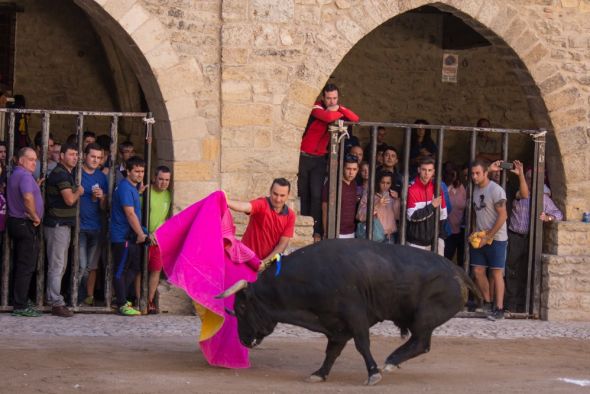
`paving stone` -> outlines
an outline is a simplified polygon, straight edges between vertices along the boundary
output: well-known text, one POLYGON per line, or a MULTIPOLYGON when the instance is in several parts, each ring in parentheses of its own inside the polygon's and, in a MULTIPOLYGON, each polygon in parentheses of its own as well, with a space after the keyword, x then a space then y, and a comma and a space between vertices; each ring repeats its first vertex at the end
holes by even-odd
MULTIPOLYGON (((0 331, 3 336, 14 336, 25 337, 40 336, 55 337, 62 336, 85 337, 123 336, 144 337, 168 337, 189 336, 198 338, 200 330, 200 320, 194 316, 184 316, 156 315, 136 317, 128 317, 100 314, 76 314, 73 318, 65 319, 49 315, 36 318, 14 317, 3 312, 0 316, 0 331)), ((509 319, 493 322, 484 319, 468 318, 454 318, 436 330, 434 336, 447 337, 463 337, 483 339, 519 339, 542 338, 566 338, 584 340, 590 340, 590 322, 550 322, 534 320, 523 320, 509 319)), ((323 337, 323 335, 290 325, 279 324, 271 336, 278 338, 308 338, 323 337)), ((372 335, 399 337, 399 330, 390 321, 375 325, 371 330, 372 335)))

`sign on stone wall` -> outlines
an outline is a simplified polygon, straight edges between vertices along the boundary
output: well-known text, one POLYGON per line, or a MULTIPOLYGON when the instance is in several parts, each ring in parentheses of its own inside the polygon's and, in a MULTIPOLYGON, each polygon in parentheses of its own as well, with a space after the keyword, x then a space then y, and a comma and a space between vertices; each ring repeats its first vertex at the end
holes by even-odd
POLYGON ((443 53, 442 76, 442 82, 453 83, 457 83, 458 63, 458 55, 449 53, 443 53))

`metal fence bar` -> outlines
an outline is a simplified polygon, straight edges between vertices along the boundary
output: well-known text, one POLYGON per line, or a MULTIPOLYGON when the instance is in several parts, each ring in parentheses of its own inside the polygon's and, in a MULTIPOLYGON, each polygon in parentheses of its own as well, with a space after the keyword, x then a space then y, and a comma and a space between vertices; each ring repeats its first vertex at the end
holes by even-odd
POLYGON ((537 164, 539 153, 539 147, 537 143, 534 143, 534 155, 531 187, 529 205, 529 240, 527 262, 527 288, 525 310, 526 313, 534 313, 534 302, 532 294, 533 292, 532 285, 534 281, 535 270, 534 265, 534 259, 535 239, 532 233, 534 231, 536 220, 535 216, 537 201, 536 197, 537 193, 537 177, 538 171, 537 164))
MULTIPOLYGON (((80 280, 84 274, 79 272, 80 262, 80 244, 79 240, 80 228, 80 211, 81 195, 76 204, 76 214, 75 223, 72 236, 73 251, 71 261, 71 285, 70 302, 72 307, 76 308, 78 304, 78 293, 80 280)), ((83 143, 84 115, 79 114, 76 119, 76 130, 78 145, 78 163, 75 169, 76 173, 75 179, 78 187, 82 184, 83 143)))
POLYGON ((367 239, 373 240, 374 204, 375 187, 376 175, 376 162, 377 140, 378 130, 377 126, 372 126, 370 133, 370 158, 369 175, 367 195, 366 231, 367 239))
POLYGON ((467 126, 431 125, 421 124, 386 122, 368 122, 364 121, 356 122, 344 121, 343 125, 347 126, 350 125, 354 125, 362 127, 366 127, 379 126, 387 128, 421 128, 433 130, 438 130, 444 127, 447 131, 458 132, 470 132, 474 130, 478 132, 497 133, 502 134, 506 133, 513 134, 527 134, 534 135, 540 132, 539 130, 525 129, 514 129, 492 128, 486 128, 467 126))
MULTIPOLYGON (((40 245, 37 263, 36 292, 36 303, 38 307, 42 307, 44 302, 45 276, 45 241, 44 237, 43 224, 39 224, 39 235, 40 245)), ((41 182, 41 194, 45 202, 45 194, 46 186, 44 181, 47 175, 47 163, 48 159, 47 155, 50 129, 50 114, 46 112, 42 116, 42 145, 39 159, 41 164, 40 175, 39 179, 41 182)))
MULTIPOLYGON (((438 152, 437 151, 436 171, 436 176, 434 193, 433 197, 439 197, 443 194, 441 186, 442 178, 442 165, 443 159, 444 137, 445 128, 439 128, 437 135, 437 146, 438 152)), ((434 253, 438 253, 438 240, 440 233, 440 218, 441 204, 435 209, 435 222, 433 238, 432 242, 431 249, 434 253)))
MULTIPOLYGON (((340 233, 340 227, 342 207, 342 186, 343 172, 345 149, 345 143, 343 139, 339 147, 337 179, 337 197, 336 204, 335 233, 337 238, 340 233)), ((337 136, 340 138, 340 135, 337 136)))
MULTIPOLYGON (((503 134, 502 137, 502 158, 503 162, 507 162, 508 161, 509 139, 509 135, 507 134, 503 134)), ((506 190, 506 184, 508 172, 506 171, 501 171, 501 185, 504 190, 506 190)))
POLYGON ((328 190, 328 202, 327 223, 323 223, 327 230, 327 237, 331 239, 336 237, 338 233, 338 229, 336 226, 337 206, 336 199, 338 176, 338 131, 337 129, 330 131, 330 140, 329 163, 328 190))
MULTIPOLYGON (((149 249, 146 242, 143 247, 141 278, 141 295, 139 303, 140 311, 144 314, 148 314, 148 289, 149 285, 148 256, 149 249)), ((151 156, 152 138, 152 126, 153 120, 151 112, 144 120, 145 124, 145 148, 144 150, 146 158, 145 177, 144 175, 145 185, 150 185, 152 154, 151 156)), ((151 203, 150 198, 151 185, 145 189, 143 196, 144 213, 143 218, 144 226, 149 230, 150 208, 151 203)))
POLYGON ((536 166, 535 193, 533 197, 536 201, 535 206, 530 215, 534 220, 534 227, 531 228, 533 232, 529 237, 534 238, 533 259, 534 264, 533 269, 534 276, 533 280, 535 285, 533 290, 532 299, 533 304, 532 309, 532 315, 536 317, 540 316, 541 300, 541 286, 542 274, 541 270, 542 266, 541 258, 542 250, 542 237, 543 223, 540 219, 540 214, 543 210, 544 189, 545 143, 545 135, 534 138, 536 156, 535 165, 536 166))
MULTIPOLYGON (((108 184, 108 204, 109 210, 112 206, 113 194, 115 183, 116 164, 118 147, 118 123, 119 117, 116 115, 112 117, 110 132, 111 142, 110 148, 111 170, 109 171, 108 184)), ((108 227, 106 233, 107 257, 106 265, 104 275, 104 290, 105 304, 107 309, 111 308, 112 294, 112 286, 113 264, 110 239, 110 227, 108 227)), ((106 213, 110 214, 110 210, 106 213)))
MULTIPOLYGON (((0 297, 0 306, 7 307, 9 298, 10 286, 11 261, 10 250, 11 241, 7 228, 4 232, 3 240, 4 244, 2 260, 2 270, 1 287, 2 291, 0 297)), ((15 113, 9 113, 8 130, 7 160, 5 172, 7 170, 7 180, 12 171, 12 161, 14 154, 14 141, 15 137, 14 133, 15 125, 15 113)))
POLYGON ((81 111, 59 110, 31 109, 2 108, 0 108, 0 112, 12 113, 31 114, 38 114, 42 115, 46 114, 55 115, 71 115, 76 116, 80 115, 87 116, 104 116, 131 117, 142 118, 146 116, 146 113, 130 112, 111 112, 89 111, 81 111))
POLYGON ((409 181, 410 152, 410 150, 412 127, 405 127, 404 144, 404 167, 403 180, 401 200, 400 215, 400 220, 399 239, 401 246, 406 244, 407 211, 407 197, 409 181))
POLYGON ((470 147, 470 159, 468 167, 468 186, 466 196, 465 218, 464 251, 464 268, 466 272, 469 272, 470 267, 469 240, 469 236, 472 230, 473 216, 473 195, 474 187, 471 175, 471 166, 475 160, 477 145, 477 130, 471 130, 470 147))

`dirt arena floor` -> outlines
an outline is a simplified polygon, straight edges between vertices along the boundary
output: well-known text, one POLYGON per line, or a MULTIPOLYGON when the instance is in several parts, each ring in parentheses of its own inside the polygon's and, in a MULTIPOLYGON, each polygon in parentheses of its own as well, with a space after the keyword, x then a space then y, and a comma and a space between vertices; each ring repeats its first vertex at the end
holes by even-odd
MULTIPOLYGON (((325 340, 318 338, 268 338, 256 349, 251 352, 252 368, 245 370, 231 370, 209 367, 203 359, 193 338, 184 336, 178 338, 72 337, 41 336, 27 337, 6 336, 5 332, 0 338, 0 393, 7 393, 207 393, 298 393, 311 392, 344 393, 379 392, 404 393, 504 393, 508 392, 531 393, 590 393, 590 387, 579 386, 559 379, 590 380, 590 341, 571 339, 486 339, 434 337, 430 353, 409 361, 398 370, 385 375, 376 387, 367 387, 362 384, 366 378, 364 363, 351 342, 338 360, 327 383, 307 383, 303 380, 319 366, 323 358, 325 340)), ((373 354, 380 363, 402 340, 374 335, 372 339, 373 354)))

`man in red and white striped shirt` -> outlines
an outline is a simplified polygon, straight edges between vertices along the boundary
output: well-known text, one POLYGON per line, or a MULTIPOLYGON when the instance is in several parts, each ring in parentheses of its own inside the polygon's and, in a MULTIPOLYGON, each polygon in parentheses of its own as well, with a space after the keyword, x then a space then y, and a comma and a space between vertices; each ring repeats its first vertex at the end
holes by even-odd
MULTIPOLYGON (((408 245, 422 249, 431 250, 431 246, 433 241, 435 226, 439 225, 436 221, 435 216, 436 208, 440 206, 440 221, 446 220, 447 216, 446 202, 443 195, 436 197, 434 195, 434 186, 433 179, 435 172, 435 161, 432 157, 428 156, 421 159, 419 169, 419 175, 408 189, 407 214, 408 221, 407 238, 408 245)), ((438 238, 437 250, 439 255, 444 255, 444 239, 438 238)))

